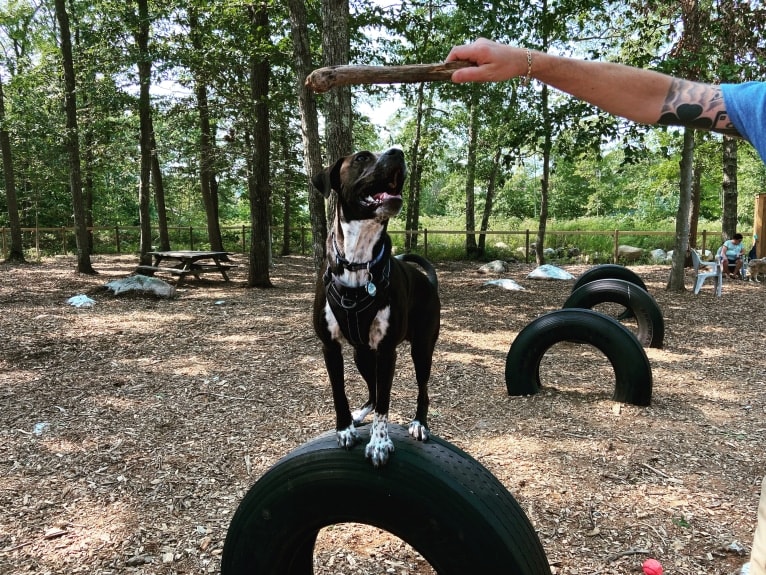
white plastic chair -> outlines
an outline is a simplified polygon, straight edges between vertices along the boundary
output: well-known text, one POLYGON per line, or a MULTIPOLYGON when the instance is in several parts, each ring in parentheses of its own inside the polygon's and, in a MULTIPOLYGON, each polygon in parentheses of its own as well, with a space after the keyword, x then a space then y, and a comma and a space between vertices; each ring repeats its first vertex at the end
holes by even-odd
POLYGON ((715 286, 715 295, 719 297, 722 295, 723 275, 723 267, 718 258, 712 262, 702 262, 697 252, 691 248, 691 253, 692 263, 695 274, 695 278, 694 295, 698 294, 705 280, 713 277, 715 286), (701 271, 699 270, 707 266, 712 271, 701 271))

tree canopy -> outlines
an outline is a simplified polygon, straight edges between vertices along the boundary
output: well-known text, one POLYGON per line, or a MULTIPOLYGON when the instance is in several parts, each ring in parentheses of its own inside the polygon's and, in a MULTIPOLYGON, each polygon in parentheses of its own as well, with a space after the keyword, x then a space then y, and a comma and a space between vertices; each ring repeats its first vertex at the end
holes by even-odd
MULTIPOLYGON (((309 64, 323 66, 323 34, 327 31, 318 0, 298 2, 305 19, 306 52, 296 58, 295 6, 271 0, 249 6, 238 2, 72 1, 68 5, 82 192, 88 225, 136 225, 165 217, 169 226, 206 226, 214 245, 221 225, 243 224, 290 229, 309 225, 314 218, 307 184, 311 163, 305 155, 305 128, 299 110, 301 77, 309 64), (151 179, 152 199, 138 191, 151 179)), ((360 86, 351 88, 353 148, 374 150, 397 144, 406 150, 412 178, 405 224, 416 227, 428 218, 449 218, 469 231, 538 217, 543 230, 546 221, 598 218, 645 224, 676 218, 683 134, 680 130, 629 124, 535 83, 525 88, 514 82, 458 86, 447 82, 424 85, 360 86)), ((761 39, 766 17, 759 4, 737 0, 666 2, 543 0, 530 3, 414 0, 352 0, 349 5, 348 44, 350 64, 395 64, 439 62, 452 46, 481 36, 578 57, 612 60, 715 82, 762 78, 765 63, 761 39), (690 5, 705 13, 705 33, 693 47, 683 32, 690 5)), ((62 32, 51 0, 13 0, 0 7, 1 130, 7 137, 14 187, 0 196, 0 227, 8 227, 16 210, 21 227, 75 225, 71 188, 71 120, 66 114, 67 88, 60 49, 62 32)), ((699 171, 699 218, 719 222, 724 209, 720 136, 699 135, 694 164, 699 171)), ((738 151, 736 224, 744 229, 752 222, 754 198, 766 184, 766 172, 749 145, 738 151)), ((320 126, 332 120, 330 96, 316 96, 320 126)), ((338 137, 325 136, 323 163, 329 163, 338 137)))

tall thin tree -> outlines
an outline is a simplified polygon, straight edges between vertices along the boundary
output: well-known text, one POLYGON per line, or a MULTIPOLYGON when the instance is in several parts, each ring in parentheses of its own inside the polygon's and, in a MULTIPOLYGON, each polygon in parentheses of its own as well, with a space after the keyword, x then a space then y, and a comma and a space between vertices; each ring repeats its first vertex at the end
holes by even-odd
MULTIPOLYGON (((682 156, 680 164, 679 201, 676 217, 674 252, 667 289, 673 291, 684 291, 685 269, 686 255, 688 251, 692 209, 691 205, 693 197, 695 136, 693 127, 685 127, 684 132, 682 156)), ((685 78, 696 80, 700 79, 701 70, 700 63, 703 45, 703 35, 708 17, 707 10, 701 7, 697 0, 684 0, 680 3, 682 12, 683 31, 674 51, 682 63, 681 72, 685 78)))
POLYGON ((253 111, 252 155, 250 163, 252 170, 248 179, 248 184, 251 218, 251 238, 248 287, 273 287, 269 275, 269 268, 271 260, 270 213, 271 192, 270 178, 269 84, 270 74, 270 63, 266 47, 271 45, 267 5, 261 2, 248 8, 253 38, 257 46, 253 50, 250 66, 250 83, 253 111))
POLYGON ((476 169, 479 123, 479 87, 472 87, 469 115, 468 150, 467 157, 465 191, 465 206, 466 210, 465 219, 466 232, 465 241, 466 256, 471 259, 479 256, 475 233, 475 191, 476 169))
POLYGON ((77 271, 86 274, 95 274, 90 258, 89 247, 89 239, 83 199, 77 114, 76 83, 71 41, 69 19, 64 0, 55 0, 54 5, 60 32, 60 45, 64 75, 66 127, 65 142, 69 163, 70 189, 74 218, 77 258, 77 271))
MULTIPOLYGON (((542 166, 542 173, 540 181, 540 209, 538 229, 535 244, 535 252, 536 262, 538 266, 545 264, 544 249, 548 217, 552 143, 552 133, 553 129, 552 114, 550 107, 550 91, 547 85, 543 84, 540 90, 540 99, 542 127, 543 131, 542 146, 543 161, 542 166)), ((540 11, 541 28, 540 33, 540 50, 547 52, 551 43, 551 37, 555 24, 556 14, 549 11, 549 5, 548 0, 542 0, 540 11)))
POLYGON ((151 191, 150 184, 152 161, 151 133, 152 131, 150 90, 152 61, 149 49, 150 18, 148 0, 136 0, 138 10, 137 19, 134 26, 134 35, 138 50, 138 59, 137 64, 139 83, 139 99, 138 106, 140 130, 140 154, 139 187, 138 193, 139 201, 140 241, 140 261, 142 265, 150 265, 151 257, 148 252, 152 251, 152 242, 150 213, 151 191))
POLYGON ((413 232, 405 236, 405 250, 409 252, 415 249, 418 243, 418 236, 416 232, 419 226, 420 204, 420 197, 422 178, 422 160, 425 153, 423 146, 423 132, 425 128, 425 124, 430 114, 429 110, 433 94, 433 88, 429 88, 428 105, 425 101, 425 84, 421 83, 417 86, 416 98, 415 132, 411 147, 407 202, 405 217, 405 229, 413 232))
MULTIPOLYGON (((723 205, 722 224, 723 240, 730 239, 737 231, 738 210, 737 161, 738 142, 736 138, 724 134, 722 152, 722 185, 723 205)), ((737 21, 741 13, 731 0, 724 0, 719 3, 720 19, 721 23, 720 29, 723 36, 721 44, 722 50, 721 58, 724 65, 721 69, 721 81, 737 81, 731 71, 736 70, 735 65, 738 47, 737 36, 741 33, 737 26, 737 21)))
MULTIPOLYGON (((304 169, 309 177, 322 170, 322 159, 316 98, 311 90, 305 86, 304 79, 313 69, 306 11, 304 0, 288 0, 293 41, 293 54, 297 73, 296 78, 303 144, 304 169)), ((309 215, 311 220, 314 267, 317 274, 320 274, 325 263, 325 240, 327 236, 327 223, 324 199, 314 188, 307 177, 306 190, 308 197, 309 215)))
MULTIPOLYGON (((325 109, 326 123, 326 143, 329 163, 333 161, 352 152, 352 139, 353 119, 351 101, 351 90, 349 86, 344 86, 327 92, 325 109)), ((324 54, 324 65, 328 66, 348 64, 350 57, 349 22, 349 0, 322 0, 321 4, 323 25, 322 30, 322 46, 324 54)))
MULTIPOLYGON (((223 251, 223 246, 219 218, 219 205, 217 191, 216 179, 214 167, 215 163, 215 136, 211 127, 207 82, 205 76, 204 66, 197 61, 192 66, 199 119, 200 138, 199 147, 199 166, 200 188, 205 209, 209 244, 211 249, 215 251, 223 251)), ((189 17, 190 37, 195 53, 201 55, 204 51, 202 36, 204 32, 200 24, 196 8, 192 7, 189 11, 189 17)))
POLYGON ((8 255, 5 262, 26 263, 23 250, 23 244, 17 199, 12 150, 9 133, 6 123, 3 83, 0 78, 0 151, 2 158, 9 223, 11 238, 8 255))
POLYGON ((156 140, 152 114, 150 117, 150 144, 152 160, 151 177, 158 222, 160 250, 170 250, 170 240, 168 226, 167 211, 165 195, 164 182, 159 159, 159 152, 156 140))

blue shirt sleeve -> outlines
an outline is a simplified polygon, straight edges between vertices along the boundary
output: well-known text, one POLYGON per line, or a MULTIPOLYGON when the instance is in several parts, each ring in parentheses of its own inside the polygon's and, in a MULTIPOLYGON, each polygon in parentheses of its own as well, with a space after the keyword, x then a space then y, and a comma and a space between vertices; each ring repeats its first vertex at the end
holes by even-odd
POLYGON ((763 161, 766 162, 766 82, 749 82, 740 84, 722 84, 721 88, 727 112, 732 123, 741 135, 755 147, 763 161))

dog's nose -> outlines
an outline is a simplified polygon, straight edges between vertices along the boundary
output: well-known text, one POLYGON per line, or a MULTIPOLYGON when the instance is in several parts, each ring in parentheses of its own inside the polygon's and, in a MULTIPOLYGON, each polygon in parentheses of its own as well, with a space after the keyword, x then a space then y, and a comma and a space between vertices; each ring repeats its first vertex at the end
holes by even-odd
POLYGON ((390 148, 382 155, 387 156, 399 156, 403 158, 404 154, 402 150, 398 148, 390 148))

